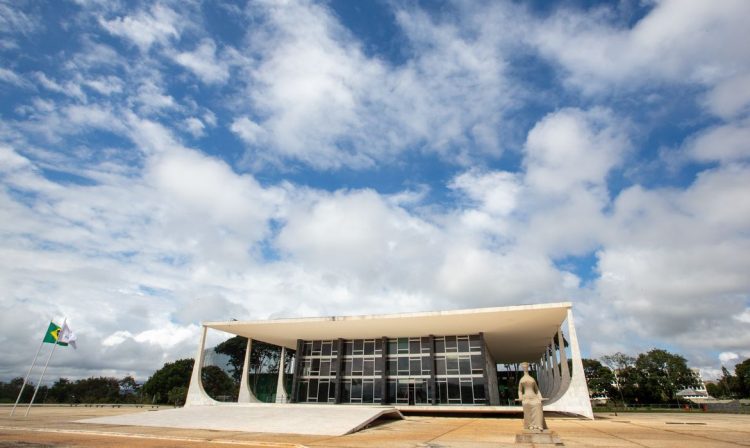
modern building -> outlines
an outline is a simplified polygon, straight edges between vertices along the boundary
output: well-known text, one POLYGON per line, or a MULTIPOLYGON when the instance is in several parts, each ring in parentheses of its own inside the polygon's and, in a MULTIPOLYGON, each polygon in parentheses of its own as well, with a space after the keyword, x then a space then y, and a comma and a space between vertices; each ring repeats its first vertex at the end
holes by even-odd
POLYGON ((248 385, 249 355, 253 339, 281 347, 283 360, 285 351, 294 350, 291 384, 284 385, 284 364, 279 368, 277 402, 310 403, 337 405, 378 405, 394 407, 400 410, 518 412, 520 406, 500 401, 497 366, 529 362, 532 366, 545 402, 545 410, 569 413, 593 418, 570 303, 559 303, 421 313, 283 319, 259 321, 204 322, 194 370, 189 389, 186 406, 217 404, 205 392, 200 381, 207 329, 213 329, 248 338, 239 398, 240 403, 257 402, 248 385))

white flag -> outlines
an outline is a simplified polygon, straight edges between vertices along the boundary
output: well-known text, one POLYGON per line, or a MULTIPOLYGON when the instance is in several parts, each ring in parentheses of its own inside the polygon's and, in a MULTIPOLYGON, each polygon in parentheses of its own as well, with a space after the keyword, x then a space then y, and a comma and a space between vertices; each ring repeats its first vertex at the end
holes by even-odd
POLYGON ((64 323, 59 333, 58 338, 59 342, 67 343, 77 350, 76 343, 77 337, 66 323, 64 323))

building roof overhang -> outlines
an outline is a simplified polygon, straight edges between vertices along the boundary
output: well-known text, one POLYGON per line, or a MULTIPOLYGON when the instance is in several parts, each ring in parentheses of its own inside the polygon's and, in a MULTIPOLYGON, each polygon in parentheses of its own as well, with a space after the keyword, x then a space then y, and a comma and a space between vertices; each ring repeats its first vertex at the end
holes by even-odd
POLYGON ((445 311, 377 315, 339 316, 249 321, 203 322, 206 327, 288 348, 296 348, 296 340, 367 339, 384 337, 413 337, 431 335, 458 335, 483 333, 489 352, 497 363, 533 362, 539 359, 555 334, 566 319, 568 310, 573 306, 570 302, 445 311))

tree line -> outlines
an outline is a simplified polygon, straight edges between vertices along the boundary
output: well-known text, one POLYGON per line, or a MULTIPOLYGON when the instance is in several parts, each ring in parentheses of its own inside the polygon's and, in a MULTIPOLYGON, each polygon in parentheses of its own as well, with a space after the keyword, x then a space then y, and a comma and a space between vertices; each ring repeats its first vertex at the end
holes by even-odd
MULTIPOLYGON (((180 405, 184 403, 195 359, 188 358, 166 363, 151 375, 145 383, 139 384, 131 375, 120 379, 112 377, 92 377, 75 381, 65 378, 60 378, 51 386, 41 385, 34 403, 65 404, 88 403, 157 404, 169 404, 180 405)), ((216 353, 221 353, 229 356, 228 374, 219 367, 210 365, 202 367, 202 377, 204 389, 213 398, 224 401, 233 401, 237 399, 247 339, 239 336, 228 339, 213 349, 216 353)), ((277 347, 254 340, 251 355, 251 380, 256 392, 262 392, 267 388, 266 396, 275 391, 275 374, 278 370, 280 351, 277 347), (265 381, 264 374, 269 374, 271 381, 265 381)), ((0 381, 0 403, 14 403, 23 383, 23 378, 19 377, 7 382, 0 381)), ((19 402, 28 404, 33 394, 34 384, 29 382, 19 402)), ((290 362, 291 354, 287 352, 286 363, 290 362)))
MULTIPOLYGON (((684 357, 661 349, 655 349, 634 357, 619 352, 596 359, 583 359, 584 371, 591 396, 605 396, 614 401, 629 404, 675 403, 680 390, 699 386, 699 381, 688 367, 684 357)), ((36 399, 37 403, 85 403, 184 404, 194 360, 189 358, 166 363, 141 385, 131 375, 122 378, 106 377, 92 377, 73 381, 66 378, 60 378, 51 386, 41 385, 36 399)), ((234 337, 216 346, 215 351, 229 356, 228 373, 216 366, 205 366, 202 370, 203 387, 209 395, 224 402, 237 400, 245 350, 246 338, 234 337)), ((270 396, 275 390, 275 381, 280 353, 278 347, 254 341, 251 356, 251 385, 256 395, 265 393, 270 396)), ((750 359, 736 365, 733 374, 723 367, 723 376, 717 382, 706 384, 708 394, 717 398, 737 398, 750 397, 750 359)), ((0 381, 0 402, 11 403, 15 401, 24 379, 19 377, 7 382, 0 381)), ((28 384, 21 399, 21 403, 29 403, 35 384, 28 384)), ((287 351, 287 366, 292 355, 287 351)))
POLYGON ((710 383, 706 385, 707 390, 709 394, 717 398, 746 398, 750 397, 750 358, 738 364, 734 368, 734 375, 731 374, 726 367, 722 367, 722 377, 714 383, 710 383))
MULTIPOLYGON (((687 365, 685 358, 662 349, 652 349, 646 353, 642 353, 634 357, 619 352, 596 359, 583 359, 583 365, 591 397, 605 396, 614 401, 627 404, 645 404, 674 403, 679 401, 677 393, 682 390, 700 386, 700 381, 687 365)), ((724 377, 716 384, 708 383, 706 387, 708 394, 716 398, 737 398, 750 396, 750 359, 735 366, 736 375, 732 375, 723 367, 724 377)))
MULTIPOLYGON (((51 386, 44 385, 40 386, 34 403, 139 403, 143 401, 140 392, 140 386, 132 376, 126 376, 120 379, 112 377, 93 377, 72 381, 66 378, 60 378, 51 386)), ((17 377, 6 383, 0 380, 0 403, 14 403, 23 385, 23 378, 17 377)), ((35 386, 33 382, 29 382, 24 390, 20 403, 28 403, 31 399, 35 386)))

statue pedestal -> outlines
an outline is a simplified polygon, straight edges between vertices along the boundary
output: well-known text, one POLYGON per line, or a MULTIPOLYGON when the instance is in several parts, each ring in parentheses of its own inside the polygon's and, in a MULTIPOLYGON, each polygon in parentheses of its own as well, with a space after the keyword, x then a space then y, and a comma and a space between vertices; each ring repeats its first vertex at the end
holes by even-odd
POLYGON ((524 430, 523 432, 516 435, 516 443, 550 444, 551 445, 564 446, 563 442, 555 432, 548 430, 524 430))

